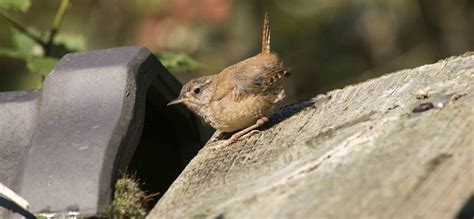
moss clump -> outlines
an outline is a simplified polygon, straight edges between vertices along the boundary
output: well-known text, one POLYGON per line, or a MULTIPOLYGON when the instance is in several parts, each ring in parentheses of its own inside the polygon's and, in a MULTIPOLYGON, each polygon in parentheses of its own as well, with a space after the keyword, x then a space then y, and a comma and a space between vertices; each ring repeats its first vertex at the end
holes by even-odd
POLYGON ((145 192, 140 189, 140 185, 139 180, 135 178, 135 176, 127 174, 124 174, 123 177, 116 182, 115 187, 114 197, 112 203, 109 205, 107 210, 109 215, 113 218, 133 218, 131 219, 140 218, 145 218, 146 212, 147 214, 146 204, 150 199, 153 195, 149 195, 147 196, 145 192))

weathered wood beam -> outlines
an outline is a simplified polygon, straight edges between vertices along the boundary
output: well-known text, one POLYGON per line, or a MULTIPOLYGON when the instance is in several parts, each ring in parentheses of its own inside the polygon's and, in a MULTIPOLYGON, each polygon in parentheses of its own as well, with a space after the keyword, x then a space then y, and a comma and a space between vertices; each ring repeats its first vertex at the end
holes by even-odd
POLYGON ((458 216, 474 192, 474 54, 468 53, 462 56, 449 58, 433 64, 396 72, 358 84, 349 86, 282 109, 267 129, 247 139, 221 149, 212 148, 215 142, 209 142, 190 163, 153 209, 147 218, 452 218, 458 216))

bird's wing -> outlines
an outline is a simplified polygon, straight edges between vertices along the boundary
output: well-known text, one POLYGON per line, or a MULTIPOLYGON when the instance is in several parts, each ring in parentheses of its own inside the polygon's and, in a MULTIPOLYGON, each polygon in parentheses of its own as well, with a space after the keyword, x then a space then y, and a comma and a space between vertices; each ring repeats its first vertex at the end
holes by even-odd
POLYGON ((282 63, 278 60, 277 56, 272 54, 268 55, 262 55, 260 54, 228 67, 216 76, 216 86, 214 94, 212 98, 213 101, 218 101, 230 95, 236 102, 247 95, 252 95, 261 94, 273 88, 279 87, 282 79, 290 74, 290 69, 284 67, 282 63))
POLYGON ((234 78, 235 82, 232 92, 233 97, 237 100, 246 95, 260 94, 269 90, 277 86, 284 77, 289 75, 289 69, 280 64, 281 65, 267 65, 269 66, 261 65, 245 66, 241 69, 235 73, 234 78))

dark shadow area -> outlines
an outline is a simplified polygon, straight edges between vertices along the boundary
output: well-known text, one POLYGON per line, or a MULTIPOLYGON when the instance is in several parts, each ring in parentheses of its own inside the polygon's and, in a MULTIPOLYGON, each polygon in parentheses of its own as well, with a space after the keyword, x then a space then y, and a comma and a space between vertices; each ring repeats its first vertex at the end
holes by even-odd
POLYGON ((472 194, 468 200, 465 203, 463 207, 458 214, 457 213, 456 219, 473 219, 474 217, 474 194, 472 194))
POLYGON ((166 191, 188 163, 198 152, 209 138, 209 134, 204 133, 207 129, 193 116, 186 109, 178 107, 166 107, 167 102, 152 85, 147 92, 146 109, 142 135, 138 146, 128 167, 128 172, 135 174, 142 184, 142 189, 149 194, 158 193, 148 204, 150 210, 166 191))
POLYGON ((270 117, 268 122, 262 126, 259 130, 265 130, 285 120, 303 110, 309 107, 318 107, 325 102, 326 102, 331 99, 331 96, 330 96, 322 95, 324 96, 320 96, 313 98, 297 103, 292 104, 282 107, 270 117))

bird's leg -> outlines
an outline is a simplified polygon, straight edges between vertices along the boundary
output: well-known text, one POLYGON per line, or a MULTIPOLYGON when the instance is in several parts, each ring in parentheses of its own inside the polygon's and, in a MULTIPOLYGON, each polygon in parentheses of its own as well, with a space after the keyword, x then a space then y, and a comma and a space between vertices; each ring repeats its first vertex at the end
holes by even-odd
POLYGON ((256 123, 234 134, 222 144, 218 147, 224 147, 229 145, 237 141, 245 138, 251 135, 246 135, 249 134, 255 129, 259 127, 268 121, 268 119, 267 117, 263 117, 259 119, 258 119, 256 123))

